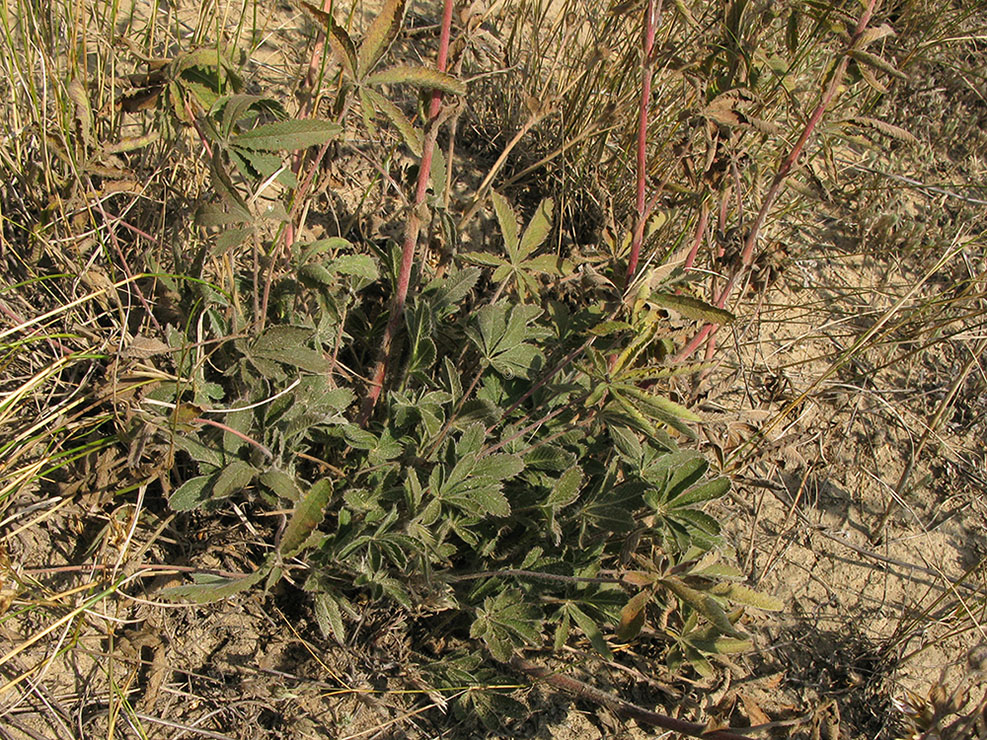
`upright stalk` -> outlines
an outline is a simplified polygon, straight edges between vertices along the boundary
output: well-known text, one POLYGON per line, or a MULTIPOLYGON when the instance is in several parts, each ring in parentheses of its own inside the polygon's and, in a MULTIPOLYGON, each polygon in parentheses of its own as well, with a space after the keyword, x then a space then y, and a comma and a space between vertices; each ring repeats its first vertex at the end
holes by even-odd
POLYGON ((638 122, 637 153, 637 176, 636 209, 637 219, 627 269, 625 284, 630 285, 637 268, 645 230, 644 223, 647 217, 646 200, 648 111, 650 103, 653 71, 652 70, 653 55, 658 17, 661 11, 661 0, 656 5, 655 0, 648 0, 642 38, 642 88, 638 122))
MULTIPOLYGON (((363 420, 367 420, 381 394, 388 367, 391 363, 394 350, 394 338, 403 319, 417 243, 423 220, 426 199, 442 101, 441 91, 433 89, 429 110, 429 120, 423 143, 423 148, 414 203, 406 224, 400 269, 395 293, 392 300, 389 319, 379 353, 379 358, 373 372, 363 410, 363 420)), ((441 27, 437 66, 438 72, 445 72, 447 64, 450 41, 453 0, 445 0, 441 27)))
MULTIPOLYGON (((723 309, 733 289, 745 274, 751 263, 755 244, 769 211, 778 195, 784 182, 841 86, 853 51, 857 49, 880 0, 868 0, 868 4, 859 19, 854 34, 833 73, 828 86, 797 141, 777 172, 746 239, 739 266, 716 298, 715 305, 723 309)), ((674 359, 681 361, 690 356, 701 343, 716 330, 714 325, 707 323, 674 359)))

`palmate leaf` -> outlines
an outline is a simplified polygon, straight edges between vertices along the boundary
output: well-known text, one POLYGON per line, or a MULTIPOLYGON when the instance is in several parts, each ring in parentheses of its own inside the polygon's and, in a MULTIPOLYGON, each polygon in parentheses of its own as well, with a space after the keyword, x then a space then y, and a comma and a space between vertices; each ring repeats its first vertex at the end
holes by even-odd
POLYGON ((472 340, 477 345, 487 362, 500 373, 509 377, 528 377, 528 373, 544 355, 535 345, 527 343, 525 339, 541 336, 541 331, 528 326, 543 311, 538 307, 521 304, 513 307, 508 314, 508 304, 503 302, 482 307, 477 313, 478 331, 471 327, 466 331, 472 340))
POLYGON ((671 576, 666 576, 660 580, 660 584, 671 591, 685 603, 707 618, 712 625, 722 634, 735 637, 744 640, 747 636, 738 631, 729 620, 726 613, 714 597, 688 586, 679 579, 671 576))
POLYGON ((397 65, 368 76, 363 82, 366 85, 376 86, 390 84, 409 84, 424 89, 435 89, 449 94, 462 95, 466 94, 466 87, 464 83, 448 74, 424 67, 405 65, 397 65))
POLYGON ((540 644, 541 636, 542 613, 535 605, 525 600, 523 594, 517 589, 506 589, 495 596, 486 597, 482 607, 477 610, 477 616, 470 629, 470 637, 483 639, 492 656, 497 660, 504 662, 509 660, 515 648, 527 644, 533 646, 540 644))

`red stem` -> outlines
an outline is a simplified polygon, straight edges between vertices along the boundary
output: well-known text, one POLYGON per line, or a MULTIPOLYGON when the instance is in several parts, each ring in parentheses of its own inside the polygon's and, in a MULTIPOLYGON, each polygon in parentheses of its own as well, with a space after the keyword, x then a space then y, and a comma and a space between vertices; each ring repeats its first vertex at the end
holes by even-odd
MULTIPOLYGON (((726 285, 716 299, 715 305, 723 309, 731 292, 749 268, 755 244, 769 211, 780 191, 783 183, 798 159, 822 117, 834 98, 841 84, 850 60, 850 52, 856 48, 873 15, 879 0, 869 0, 868 4, 858 21, 853 37, 832 75, 830 83, 823 96, 803 130, 801 135, 775 176, 754 222, 749 231, 741 257, 741 264, 731 276, 726 285)), ((702 342, 717 329, 713 324, 706 324, 676 357, 676 361, 682 361, 694 352, 702 342)))
POLYGON ((655 6, 655 0, 648 0, 642 42, 643 49, 642 68, 642 89, 638 123, 637 152, 637 192, 636 205, 638 222, 634 234, 627 270, 626 283, 629 285, 637 268, 644 234, 644 222, 647 216, 645 207, 647 166, 646 156, 647 150, 648 109, 650 103, 652 82, 652 60, 657 24, 657 18, 661 11, 661 0, 655 6))
MULTIPOLYGON (((425 204, 437 132, 437 121, 442 101, 442 92, 433 89, 429 111, 429 126, 424 140, 414 204, 406 225, 398 280, 390 311, 390 315, 380 351, 380 357, 373 373, 363 411, 363 420, 367 420, 382 392, 387 369, 393 358, 394 345, 393 341, 403 319, 417 243, 423 219, 422 214, 425 204)), ((454 0, 445 0, 438 53, 437 70, 445 73, 448 57, 454 0)))

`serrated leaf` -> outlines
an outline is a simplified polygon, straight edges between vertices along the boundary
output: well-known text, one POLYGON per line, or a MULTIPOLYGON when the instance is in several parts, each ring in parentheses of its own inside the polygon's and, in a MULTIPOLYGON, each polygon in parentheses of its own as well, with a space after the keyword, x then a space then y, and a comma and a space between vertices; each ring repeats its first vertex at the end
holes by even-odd
POLYGON ((512 262, 516 261, 519 242, 518 224, 516 215, 508 200, 495 191, 491 191, 491 198, 507 252, 512 262))
POLYGON ((542 200, 528 224, 521 239, 518 251, 519 258, 523 259, 536 249, 541 246, 549 234, 552 226, 552 213, 554 206, 554 202, 550 197, 542 200))
POLYGON ((463 269, 449 275, 440 281, 434 281, 428 285, 428 289, 435 289, 434 303, 437 312, 447 310, 466 297, 475 285, 481 274, 481 269, 471 267, 463 269))
POLYGON ((230 597, 251 587, 263 580, 270 570, 272 562, 269 558, 259 569, 243 577, 231 579, 212 577, 202 578, 199 583, 163 589, 157 595, 167 599, 184 600, 199 604, 209 603, 230 597))
POLYGON ((651 295, 651 301, 659 305, 673 310, 687 318, 720 325, 728 324, 734 320, 735 316, 729 311, 719 308, 697 298, 683 294, 675 294, 656 292, 651 295))
POLYGON ((303 500, 298 504, 285 529, 277 550, 283 559, 287 559, 295 556, 302 550, 311 534, 323 520, 326 506, 332 493, 332 485, 328 479, 320 479, 310 490, 303 500))
POLYGON ((66 92, 74 107, 74 117, 77 129, 85 149, 92 146, 92 111, 88 95, 82 82, 77 78, 73 78, 66 86, 66 92))
POLYGON ((767 611, 781 611, 784 607, 783 602, 772 596, 758 592, 745 586, 734 583, 719 583, 711 588, 711 593, 733 602, 747 605, 767 611))
POLYGON ((326 638, 334 639, 340 645, 346 645, 346 638, 344 625, 340 608, 335 597, 327 593, 320 593, 315 596, 315 614, 320 630, 326 638))
POLYGON ((221 470, 211 491, 211 498, 226 498, 248 486, 258 472, 254 467, 243 461, 235 460, 221 470))
POLYGON ((358 51, 356 68, 358 76, 362 79, 374 67, 390 45, 400 30, 404 18, 405 0, 386 0, 367 32, 358 51))
POLYGON ((569 602, 566 609, 569 613, 580 629, 589 640, 595 650, 609 660, 613 660, 613 655, 596 622, 592 619, 574 604, 569 602))
POLYGON ((511 512, 511 507, 505 495, 501 492, 499 484, 492 485, 482 485, 469 492, 471 497, 476 502, 479 507, 478 513, 497 517, 505 517, 509 516, 511 512))
POLYGON ((418 157, 422 156, 423 138, 421 133, 395 104, 375 91, 368 88, 362 88, 361 93, 379 110, 386 116, 397 129, 409 150, 418 157))
POLYGON ((169 499, 169 506, 175 511, 186 511, 197 508, 209 500, 211 486, 216 477, 215 475, 208 475, 194 477, 187 481, 172 493, 169 499))
POLYGON ((646 607, 650 600, 652 595, 650 590, 644 590, 634 595, 620 611, 620 621, 616 633, 619 640, 628 642, 637 637, 644 625, 646 607))
POLYGON ((284 499, 297 502, 302 498, 302 494, 296 483, 294 478, 281 470, 271 469, 259 475, 259 482, 274 494, 284 499))
POLYGON ((337 23, 331 15, 303 0, 301 5, 317 22, 321 22, 325 28, 327 37, 333 50, 343 67, 344 71, 351 81, 356 82, 359 78, 357 74, 357 56, 355 47, 347 32, 337 23))
POLYGON ((227 228, 217 237, 215 248, 209 251, 212 256, 221 256, 232 250, 247 241, 254 232, 254 227, 233 228, 227 228))
POLYGON ((342 130, 340 125, 332 122, 314 119, 302 119, 277 122, 262 125, 232 138, 231 145, 248 150, 279 151, 292 151, 326 143, 337 137, 342 130))
POLYGON ((578 499, 584 476, 581 467, 575 466, 565 471, 556 482, 546 501, 547 505, 561 508, 569 505, 578 499))
POLYGON ((375 282, 379 277, 379 272, 375 260, 369 255, 346 255, 336 258, 330 265, 330 269, 341 274, 360 277, 370 282, 375 282))
POLYGON ((436 90, 457 95, 465 95, 466 87, 464 83, 448 74, 424 67, 405 65, 397 65, 373 74, 364 80, 364 84, 376 86, 388 84, 408 84, 425 89, 436 90))
POLYGON ((524 461, 519 456, 508 454, 494 454, 482 458, 478 460, 471 471, 471 475, 478 476, 490 477, 496 480, 505 480, 519 474, 524 468, 524 461))
POLYGON ((598 324, 588 331, 594 336, 606 336, 624 331, 627 331, 633 328, 629 323, 622 321, 616 321, 608 320, 598 324))
POLYGON ((226 210, 215 204, 206 204, 199 208, 195 217, 196 225, 207 228, 213 227, 247 223, 252 221, 252 217, 248 210, 237 208, 226 210))
POLYGON ((459 255, 461 258, 473 263, 491 267, 506 266, 504 259, 496 255, 486 253, 470 251, 459 255))
POLYGON ((849 53, 852 58, 860 64, 869 66, 884 72, 899 79, 907 80, 908 76, 904 73, 900 71, 889 62, 881 57, 865 51, 859 50, 851 50, 849 53))

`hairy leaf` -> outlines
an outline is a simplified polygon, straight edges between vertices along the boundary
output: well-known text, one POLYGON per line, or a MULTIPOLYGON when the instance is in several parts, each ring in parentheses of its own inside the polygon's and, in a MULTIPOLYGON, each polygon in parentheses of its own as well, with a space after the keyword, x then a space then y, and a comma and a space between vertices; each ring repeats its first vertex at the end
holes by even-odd
POLYGON ((231 145, 250 150, 279 151, 291 151, 323 144, 335 138, 342 130, 340 125, 332 122, 314 119, 298 119, 265 124, 232 138, 231 145))
POLYGON ((448 74, 427 68, 407 65, 397 65, 390 68, 372 74, 364 80, 364 84, 376 86, 388 84, 408 84, 427 89, 435 89, 448 93, 458 95, 465 95, 466 87, 464 83, 448 74))
POLYGON ((309 536, 322 521, 325 513, 325 508, 332 493, 332 483, 327 479, 321 479, 310 490, 303 500, 298 504, 285 529, 278 548, 280 555, 285 559, 293 557, 303 549, 309 536))

